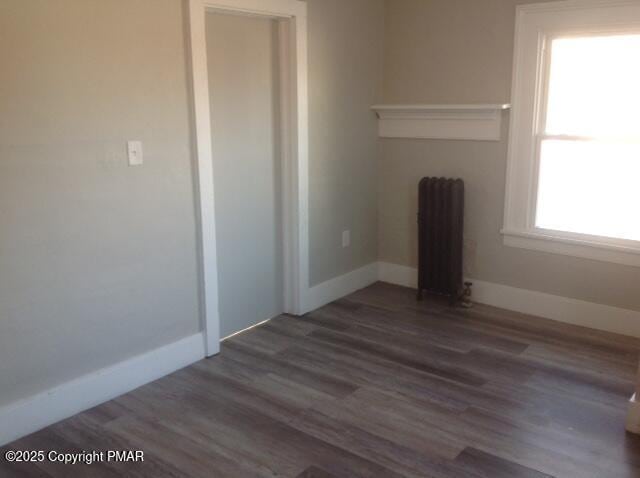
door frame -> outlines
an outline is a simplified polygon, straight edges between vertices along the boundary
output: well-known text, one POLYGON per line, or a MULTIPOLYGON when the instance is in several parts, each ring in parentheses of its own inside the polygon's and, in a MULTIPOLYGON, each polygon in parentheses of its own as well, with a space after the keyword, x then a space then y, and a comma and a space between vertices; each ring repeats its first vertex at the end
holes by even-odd
POLYGON ((197 187, 196 196, 200 269, 200 291, 206 355, 211 356, 220 351, 220 326, 214 195, 214 172, 213 164, 205 22, 207 12, 258 16, 277 20, 280 88, 280 135, 282 155, 283 260, 284 282, 284 312, 299 315, 306 313, 309 284, 308 177, 308 101, 307 78, 307 4, 297 0, 188 0, 188 25, 193 123, 195 127, 195 164, 197 187))

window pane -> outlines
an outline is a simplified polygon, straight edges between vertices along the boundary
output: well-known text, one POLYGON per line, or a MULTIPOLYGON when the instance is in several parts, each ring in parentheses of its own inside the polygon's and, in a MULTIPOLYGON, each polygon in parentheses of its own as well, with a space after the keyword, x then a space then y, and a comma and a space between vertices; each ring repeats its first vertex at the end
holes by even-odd
POLYGON ((540 165, 536 226, 541 228, 640 241, 640 145, 584 141, 568 141, 548 140, 542 142, 540 165))
POLYGON ((640 105, 640 35, 614 35, 593 37, 556 39, 552 43, 546 133, 586 136, 604 136, 617 137, 632 136, 640 138, 640 122, 637 117, 640 105))

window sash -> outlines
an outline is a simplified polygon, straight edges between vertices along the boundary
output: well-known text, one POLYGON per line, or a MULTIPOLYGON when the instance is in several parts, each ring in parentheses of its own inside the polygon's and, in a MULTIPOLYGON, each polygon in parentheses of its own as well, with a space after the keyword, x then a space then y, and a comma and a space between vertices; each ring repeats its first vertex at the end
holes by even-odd
MULTIPOLYGON (((540 55, 540 65, 538 91, 536 95, 536 109, 535 132, 534 136, 543 135, 553 139, 598 140, 596 141, 631 143, 640 142, 640 135, 577 135, 547 132, 547 116, 549 105, 552 67, 553 41, 566 39, 595 38, 613 36, 640 36, 640 24, 634 27, 604 28, 595 28, 591 30, 578 30, 574 32, 564 31, 548 31, 541 35, 539 48, 540 55)), ((584 99, 585 103, 589 101, 589 97, 584 99)))
MULTIPOLYGON (((530 192, 530 209, 527 216, 527 228, 532 231, 554 235, 571 239, 598 239, 620 245, 628 245, 637 241, 609 236, 596 236, 584 233, 542 228, 537 225, 538 210, 540 187, 540 171, 542 147, 542 143, 548 140, 626 144, 640 144, 640 137, 632 136, 586 136, 566 134, 551 134, 546 132, 551 75, 552 43, 555 39, 578 37, 603 36, 603 34, 617 34, 632 33, 628 30, 623 32, 593 32, 589 34, 583 32, 574 34, 560 33, 545 35, 541 43, 541 78, 536 107, 538 111, 535 122, 536 128, 533 136, 534 142, 532 185, 530 192)), ((638 34, 639 29, 632 32, 638 34)))

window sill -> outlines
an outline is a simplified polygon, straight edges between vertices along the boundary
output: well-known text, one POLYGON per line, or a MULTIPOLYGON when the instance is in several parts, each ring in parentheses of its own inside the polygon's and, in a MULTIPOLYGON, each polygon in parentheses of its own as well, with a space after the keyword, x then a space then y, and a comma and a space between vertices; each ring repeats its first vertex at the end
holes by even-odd
POLYGON ((508 246, 576 257, 631 266, 640 267, 640 242, 637 247, 600 242, 594 239, 578 239, 553 235, 537 231, 532 231, 508 229, 504 229, 500 232, 504 235, 504 244, 508 246))

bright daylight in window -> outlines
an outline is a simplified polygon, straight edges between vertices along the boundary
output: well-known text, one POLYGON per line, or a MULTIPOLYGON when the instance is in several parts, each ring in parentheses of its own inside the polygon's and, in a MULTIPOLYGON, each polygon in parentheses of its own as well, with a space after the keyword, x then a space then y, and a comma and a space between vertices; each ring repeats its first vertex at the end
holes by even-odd
POLYGON ((546 99, 539 145, 539 170, 537 204, 535 224, 537 228, 621 239, 640 241, 640 35, 616 35, 556 38, 549 45, 550 65, 546 99))

